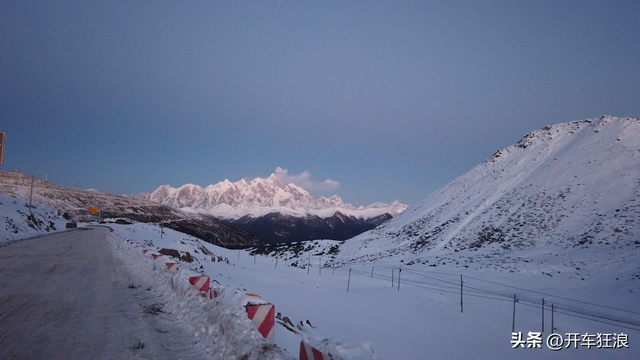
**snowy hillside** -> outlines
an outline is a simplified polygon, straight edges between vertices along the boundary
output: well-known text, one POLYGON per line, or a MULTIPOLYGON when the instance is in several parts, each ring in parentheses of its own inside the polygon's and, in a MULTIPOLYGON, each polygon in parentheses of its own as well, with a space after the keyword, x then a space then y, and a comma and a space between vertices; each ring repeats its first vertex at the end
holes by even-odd
POLYGON ((63 218, 61 211, 55 210, 41 205, 35 204, 30 208, 28 203, 21 199, 3 194, 0 194, 0 245, 9 241, 28 237, 59 230, 64 230, 66 222, 63 218))
POLYGON ((348 241, 341 247, 339 260, 344 262, 402 255, 405 260, 434 264, 446 262, 447 256, 463 264, 478 254, 495 259, 497 263, 523 262, 554 263, 556 257, 546 255, 579 251, 591 260, 591 267, 599 262, 640 253, 640 120, 605 116, 601 118, 557 124, 527 134, 517 144, 498 151, 489 159, 426 198, 422 203, 375 229, 348 241), (528 259, 522 258, 523 250, 538 254, 528 259))
POLYGON ((74 220, 85 222, 98 221, 98 213, 89 213, 88 209, 93 207, 99 210, 101 218, 110 217, 114 218, 119 217, 136 221, 157 223, 162 222, 168 227, 196 236, 206 241, 231 247, 242 246, 251 246, 263 243, 260 239, 240 229, 227 225, 211 215, 188 213, 153 202, 133 197, 120 196, 97 190, 87 190, 70 188, 27 176, 18 172, 0 171, 0 194, 5 194, 25 200, 31 198, 33 204, 39 204, 46 207, 58 210, 74 220))
POLYGON ((227 180, 203 188, 197 185, 188 184, 175 188, 168 185, 163 185, 151 193, 142 193, 140 197, 177 208, 187 208, 195 212, 205 212, 224 219, 238 219, 245 216, 258 217, 274 212, 295 216, 313 215, 323 217, 330 217, 336 212, 357 217, 371 218, 387 213, 394 216, 402 212, 407 206, 396 201, 390 204, 380 203, 375 203, 365 207, 344 203, 342 199, 336 195, 327 198, 320 196, 312 196, 305 190, 293 184, 281 184, 273 173, 268 179, 256 178, 250 181, 242 180, 235 182, 227 180))
POLYGON ((108 193, 93 189, 87 190, 64 187, 50 182, 28 176, 16 171, 0 171, 0 192, 23 199, 27 199, 32 198, 32 203, 36 203, 45 205, 51 208, 67 211, 71 214, 78 210, 85 210, 91 207, 128 209, 129 212, 135 213, 134 208, 139 208, 151 205, 157 208, 157 204, 153 204, 147 201, 108 193))
MULTIPOLYGON (((637 340, 640 333, 640 303, 638 287, 640 280, 629 277, 629 270, 637 267, 638 262, 623 263, 617 267, 606 267, 581 281, 575 271, 549 275, 540 273, 512 272, 491 269, 491 260, 479 257, 475 267, 462 267, 453 263, 441 264, 435 269, 427 264, 403 264, 399 258, 388 257, 377 261, 334 267, 331 261, 339 242, 329 241, 305 242, 287 249, 277 246, 270 256, 257 255, 253 252, 220 248, 174 231, 166 231, 161 240, 157 226, 137 223, 130 225, 108 224, 117 234, 151 250, 175 249, 182 258, 189 252, 192 262, 179 261, 185 269, 202 271, 224 289, 256 294, 274 305, 277 316, 275 328, 275 343, 296 359, 303 337, 320 350, 331 353, 334 359, 505 359, 636 359, 640 354, 637 340), (567 338, 569 333, 585 334, 587 340, 578 339, 577 345, 553 351, 543 342, 540 348, 512 348, 512 326, 527 339, 528 332, 540 332, 544 342, 553 332, 567 338), (602 338, 615 339, 620 335, 628 336, 628 343, 602 342, 602 338), (463 312, 461 306, 461 279, 464 283, 463 312), (546 300, 543 320, 541 316, 541 298, 546 300), (513 295, 518 299, 514 310, 513 295), (587 348, 591 336, 594 344, 587 348)), ((261 339, 250 339, 256 332, 240 331, 226 325, 236 313, 228 311, 229 305, 212 307, 202 302, 191 309, 176 305, 175 295, 163 293, 163 302, 158 304, 163 311, 182 317, 179 325, 192 328, 195 333, 193 348, 207 353, 222 354, 212 358, 228 359, 231 343, 244 349, 259 348, 261 339)), ((126 242, 121 249, 133 267, 143 269, 162 269, 148 255, 144 261, 141 248, 128 248, 126 242)), ((161 290, 174 281, 158 270, 149 277, 158 276, 156 287, 161 290)), ((181 302, 193 306, 192 295, 181 302)))

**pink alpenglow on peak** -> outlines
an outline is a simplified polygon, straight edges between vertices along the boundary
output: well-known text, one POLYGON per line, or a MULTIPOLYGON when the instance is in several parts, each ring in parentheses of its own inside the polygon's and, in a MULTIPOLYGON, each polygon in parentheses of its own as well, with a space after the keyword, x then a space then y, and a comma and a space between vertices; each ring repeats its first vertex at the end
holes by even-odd
POLYGON ((176 208, 198 213, 206 213, 217 217, 229 219, 237 219, 248 215, 254 217, 276 212, 296 216, 313 215, 323 217, 329 217, 337 212, 358 218, 370 218, 385 214, 397 215, 406 209, 407 205, 395 201, 389 204, 377 202, 368 206, 356 206, 344 202, 340 196, 334 195, 328 198, 321 196, 313 196, 303 188, 293 183, 282 184, 275 173, 266 179, 258 178, 248 181, 244 179, 234 182, 227 180, 203 188, 197 185, 187 184, 174 188, 168 185, 163 185, 151 193, 142 193, 141 197, 176 208))

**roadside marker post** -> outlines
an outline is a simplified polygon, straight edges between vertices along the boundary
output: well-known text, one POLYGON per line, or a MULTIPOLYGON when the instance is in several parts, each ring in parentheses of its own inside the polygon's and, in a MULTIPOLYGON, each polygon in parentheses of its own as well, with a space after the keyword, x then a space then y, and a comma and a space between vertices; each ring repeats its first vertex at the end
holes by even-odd
POLYGON ((180 268, 180 264, 176 263, 166 263, 166 269, 170 272, 176 273, 180 268))
POLYGON ((198 276, 190 277, 189 280, 190 284, 196 288, 198 290, 204 292, 208 292, 209 290, 210 284, 210 280, 209 276, 203 276, 198 276))
POLYGON ((273 304, 261 304, 257 305, 249 303, 245 306, 248 317, 256 327, 262 336, 269 341, 274 343, 275 307, 273 304))
POLYGON ((214 289, 210 287, 209 290, 209 299, 213 299, 218 297, 218 293, 216 289, 215 291, 214 289))
POLYGON ((300 344, 299 360, 330 360, 333 358, 328 355, 321 352, 313 347, 309 344, 303 339, 300 344))

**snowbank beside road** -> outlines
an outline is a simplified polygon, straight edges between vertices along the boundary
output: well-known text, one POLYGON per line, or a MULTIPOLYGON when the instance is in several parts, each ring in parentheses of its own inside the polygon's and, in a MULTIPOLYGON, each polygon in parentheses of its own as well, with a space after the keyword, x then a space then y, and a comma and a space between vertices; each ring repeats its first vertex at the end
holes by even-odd
POLYGON ((193 345, 202 355, 216 359, 234 360, 239 359, 293 359, 288 354, 263 338, 250 321, 243 306, 246 296, 243 292, 230 288, 221 288, 217 299, 209 299, 190 285, 188 278, 195 275, 193 270, 182 268, 175 274, 166 271, 166 262, 173 262, 172 258, 163 256, 155 260, 149 254, 143 254, 143 246, 134 242, 130 243, 119 234, 112 232, 108 238, 116 256, 122 259, 126 265, 126 269, 135 276, 147 279, 155 296, 164 300, 164 304, 158 304, 161 311, 170 315, 172 319, 172 326, 180 326, 185 331, 193 335, 193 345))
MULTIPOLYGON (((129 225, 110 224, 114 230, 147 247, 172 248, 193 254, 193 263, 182 263, 183 268, 200 269, 223 286, 258 294, 276 306, 275 340, 280 348, 297 358, 303 336, 308 337, 312 346, 331 353, 335 359, 383 359, 466 358, 489 359, 517 357, 523 359, 574 359, 597 358, 619 359, 638 358, 638 347, 619 349, 598 349, 581 346, 556 352, 548 349, 513 349, 510 343, 513 311, 512 296, 517 292, 516 331, 537 331, 541 328, 540 307, 525 303, 520 298, 545 298, 546 302, 633 319, 637 318, 632 313, 616 311, 613 307, 638 313, 637 283, 638 273, 637 262, 615 262, 596 273, 576 269, 588 268, 589 257, 575 258, 559 254, 553 258, 563 257, 567 263, 575 263, 573 272, 534 273, 520 264, 514 273, 489 267, 494 263, 481 252, 473 259, 473 267, 451 261, 436 267, 419 263, 409 264, 408 259, 379 259, 375 262, 361 263, 332 268, 328 252, 336 242, 313 241, 308 243, 298 252, 283 251, 275 256, 252 255, 249 251, 224 249, 166 228, 161 240, 158 226, 138 223, 129 225), (460 274, 464 275, 464 314, 460 310, 460 274), (211 255, 203 254, 200 245, 218 258, 229 261, 211 261, 211 255), (609 306, 603 307, 586 305, 583 301, 609 306), (398 290, 399 267, 403 284, 398 290), (494 294, 508 293, 506 300, 494 294), (286 316, 292 325, 284 326, 286 316), (306 268, 309 259, 312 267, 306 268)), ((635 339, 635 332, 617 324, 607 324, 556 312, 554 326, 559 333, 629 333, 629 339, 635 339)), ((545 322, 550 321, 551 311, 547 307, 545 322)), ((521 253, 525 259, 535 254, 521 253)))
POLYGON ((0 194, 0 245, 10 241, 65 229, 65 221, 62 216, 62 212, 38 204, 34 204, 30 207, 24 200, 4 194, 0 194))
MULTIPOLYGON (((376 356, 368 344, 347 341, 339 336, 327 336, 326 330, 317 329, 309 324, 298 324, 298 320, 311 318, 315 324, 316 308, 321 307, 325 302, 321 296, 315 297, 312 303, 300 300, 310 295, 306 290, 300 293, 301 288, 286 275, 283 283, 273 278, 272 265, 267 265, 251 276, 256 283, 248 286, 236 277, 246 272, 245 266, 237 264, 241 252, 243 262, 249 258, 245 251, 229 250, 207 243, 189 235, 165 228, 161 237, 160 228, 155 225, 141 223, 127 224, 108 224, 114 231, 112 236, 121 239, 126 239, 134 243, 118 241, 123 244, 123 253, 133 252, 124 260, 132 264, 140 264, 146 271, 140 271, 139 275, 145 278, 160 278, 160 285, 174 282, 178 293, 193 299, 192 295, 186 296, 187 292, 197 292, 189 283, 189 277, 194 276, 195 272, 204 272, 211 277, 212 286, 219 294, 213 301, 230 310, 216 310, 229 312, 237 320, 249 325, 250 330, 243 330, 260 336, 248 320, 244 306, 249 301, 253 303, 264 302, 259 298, 247 296, 247 292, 256 292, 275 305, 277 314, 282 312, 282 317, 277 318, 275 328, 275 342, 291 356, 298 358, 300 343, 304 338, 311 346, 333 356, 334 360, 374 360, 376 356), (181 257, 192 258, 190 263, 173 258, 161 257, 153 261, 151 255, 142 255, 142 248, 155 252, 165 249, 175 250, 181 257), (163 268, 166 261, 180 263, 180 272, 174 276, 169 275, 163 268), (296 320, 289 326, 285 326, 282 318, 288 316, 296 320), (219 287, 214 282, 223 283, 219 287), (271 288, 267 292, 264 287, 271 288)), ((209 319, 202 322, 200 316, 184 312, 191 306, 203 308, 208 312, 210 300, 201 301, 194 304, 188 303, 176 310, 177 316, 195 333, 199 328, 202 333, 208 332, 209 321, 223 323, 230 320, 224 316, 208 314, 209 319)), ((294 267, 286 266, 285 260, 280 268, 293 276, 307 271, 294 267)), ((231 334, 241 333, 239 329, 231 330, 222 325, 223 332, 231 334)), ((254 347, 259 347, 266 342, 260 337, 254 347)), ((202 340, 198 340, 202 349, 212 349, 210 345, 204 346, 202 340)), ((334 245, 336 241, 326 241, 326 247, 334 245)), ((232 340, 225 340, 228 344, 232 340)))

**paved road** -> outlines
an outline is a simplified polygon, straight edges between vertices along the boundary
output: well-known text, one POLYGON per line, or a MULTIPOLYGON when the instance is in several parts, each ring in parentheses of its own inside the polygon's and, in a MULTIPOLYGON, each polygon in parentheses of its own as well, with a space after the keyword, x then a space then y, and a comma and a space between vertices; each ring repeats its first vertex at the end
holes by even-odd
POLYGON ((167 329, 167 325, 146 310, 153 301, 140 279, 132 279, 114 256, 105 238, 110 229, 100 228, 90 228, 49 235, 44 237, 22 241, 0 248, 0 359, 175 359, 188 357, 187 335, 178 333, 176 329, 167 329), (128 287, 132 282, 143 286, 135 290, 128 287), (144 349, 137 349, 142 339, 144 349))

